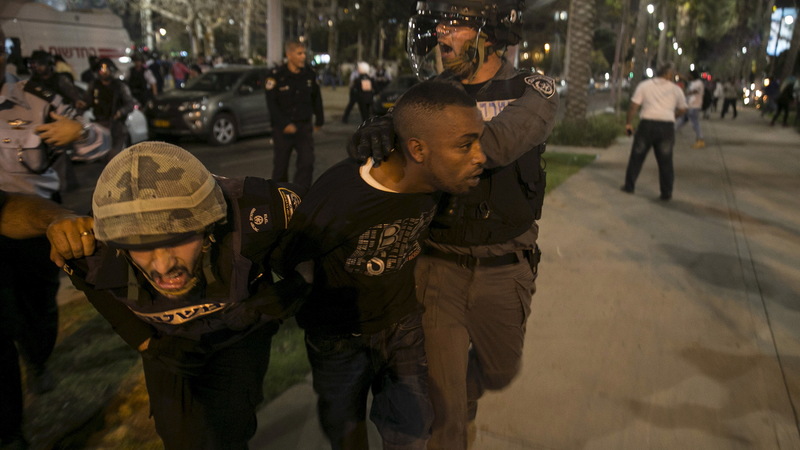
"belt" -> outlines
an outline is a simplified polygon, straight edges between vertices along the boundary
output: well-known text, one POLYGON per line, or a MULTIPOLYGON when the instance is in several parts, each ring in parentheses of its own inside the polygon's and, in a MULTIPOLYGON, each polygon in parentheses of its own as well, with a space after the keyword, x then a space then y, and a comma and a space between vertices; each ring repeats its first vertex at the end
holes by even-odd
POLYGON ((471 269, 478 266, 485 267, 496 267, 519 263, 521 260, 516 252, 498 256, 478 257, 467 255, 449 253, 428 247, 424 252, 425 255, 457 263, 460 267, 471 269))

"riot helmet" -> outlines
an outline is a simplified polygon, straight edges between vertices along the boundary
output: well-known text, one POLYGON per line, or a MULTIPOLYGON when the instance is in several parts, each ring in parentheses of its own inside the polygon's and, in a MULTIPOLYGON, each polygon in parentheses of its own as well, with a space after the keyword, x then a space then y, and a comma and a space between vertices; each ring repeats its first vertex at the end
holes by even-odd
POLYGON ((162 142, 143 142, 125 149, 108 163, 98 179, 92 201, 95 237, 113 248, 132 250, 142 250, 170 246, 196 235, 206 232, 209 228, 226 217, 227 206, 221 189, 208 169, 189 152, 177 146, 162 142))
POLYGON ((482 64, 490 52, 502 54, 507 46, 516 44, 520 41, 524 0, 447 0, 417 1, 416 14, 409 20, 409 31, 407 39, 407 49, 412 67, 418 77, 425 79, 433 76, 448 68, 441 55, 442 50, 441 39, 442 30, 451 27, 471 27, 477 32, 473 42, 467 44, 464 55, 473 75, 482 64))

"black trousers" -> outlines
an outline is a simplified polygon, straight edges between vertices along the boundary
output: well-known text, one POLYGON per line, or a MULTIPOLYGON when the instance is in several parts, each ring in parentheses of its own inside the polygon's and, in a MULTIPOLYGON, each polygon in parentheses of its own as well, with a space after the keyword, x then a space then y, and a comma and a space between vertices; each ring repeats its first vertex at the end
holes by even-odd
POLYGON ((721 114, 721 118, 724 118, 727 112, 729 107, 732 107, 733 113, 733 118, 737 118, 737 111, 736 107, 737 99, 730 99, 726 98, 725 100, 724 98, 723 106, 721 114))
POLYGON ((271 341, 278 328, 277 322, 270 322, 253 331, 237 342, 213 353, 196 375, 181 374, 158 359, 143 358, 143 367, 150 401, 151 413, 155 421, 156 429, 167 450, 181 449, 192 450, 247 449, 247 444, 257 430, 256 408, 263 400, 262 384, 269 362, 271 341))
POLYGON ((23 397, 20 377, 19 354, 23 357, 29 370, 41 373, 55 346, 58 328, 58 311, 56 299, 59 283, 59 269, 49 259, 50 243, 45 237, 17 240, 0 237, 0 246, 2 253, 0 260, 0 419, 0 438, 5 439, 21 435, 23 397))
POLYGON ((671 197, 674 183, 673 152, 675 137, 674 122, 641 120, 635 134, 627 167, 624 188, 630 192, 634 191, 636 181, 639 175, 648 152, 653 148, 658 166, 660 190, 662 197, 671 197))
POLYGON ((293 182, 301 186, 310 187, 313 179, 313 170, 315 161, 313 135, 313 126, 311 122, 296 122, 297 131, 293 134, 287 134, 280 130, 273 130, 274 153, 272 179, 277 182, 288 182, 288 169, 291 153, 293 149, 297 151, 296 172, 293 182))

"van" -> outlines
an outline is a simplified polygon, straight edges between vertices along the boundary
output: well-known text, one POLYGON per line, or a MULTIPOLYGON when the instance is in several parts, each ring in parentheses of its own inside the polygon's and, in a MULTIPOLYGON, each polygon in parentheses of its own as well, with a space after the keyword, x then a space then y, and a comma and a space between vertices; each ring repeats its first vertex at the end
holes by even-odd
POLYGON ((108 10, 59 11, 45 4, 15 0, 1 0, 0 5, 0 24, 6 36, 6 46, 10 51, 8 62, 16 65, 21 74, 25 69, 23 60, 36 50, 43 50, 55 55, 61 55, 73 68, 77 77, 89 67, 88 56, 108 57, 117 65, 120 75, 126 75, 131 64, 132 42, 119 17, 108 10))

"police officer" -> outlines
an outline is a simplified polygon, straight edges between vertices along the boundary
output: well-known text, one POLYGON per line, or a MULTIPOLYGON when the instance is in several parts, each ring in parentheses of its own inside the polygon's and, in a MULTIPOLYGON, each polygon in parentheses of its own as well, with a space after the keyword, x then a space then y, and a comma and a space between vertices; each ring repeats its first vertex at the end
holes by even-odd
POLYGON ((31 74, 29 82, 27 85, 29 90, 35 90, 41 92, 37 95, 43 95, 47 96, 46 92, 59 95, 67 102, 79 109, 85 108, 80 91, 74 85, 72 80, 64 72, 56 72, 56 62, 53 55, 43 50, 35 50, 28 59, 28 63, 31 74))
POLYGON ((265 258, 278 232, 284 228, 300 199, 296 189, 257 178, 235 179, 215 178, 194 156, 179 147, 161 142, 145 142, 129 147, 108 163, 98 179, 93 199, 94 226, 80 231, 93 234, 99 242, 95 255, 67 262, 63 268, 77 287, 130 346, 142 353, 145 379, 157 431, 167 449, 245 449, 256 428, 255 409, 263 399, 262 384, 269 360, 271 340, 278 328, 279 319, 290 313, 292 303, 304 294, 305 281, 295 272, 274 285, 265 258))
MULTIPOLYGON (((55 299, 58 286, 58 272, 48 260, 50 245, 44 237, 16 240, 0 237, 0 298, 0 372, 6 381, 0 383, 0 439, 2 446, 25 446, 22 431, 22 393, 19 372, 18 348, 27 366, 27 385, 30 392, 41 393, 55 388, 55 379, 46 371, 46 362, 54 347, 57 331, 57 308, 55 299)), ((8 83, 0 76, 0 190, 12 193, 34 195, 53 200, 59 200, 60 177, 53 166, 69 149, 74 159, 91 159, 100 157, 110 146, 109 132, 96 125, 83 122, 74 109, 54 90, 29 82, 8 83)), ((0 45, 0 74, 5 73, 6 59, 5 46, 0 45)), ((5 41, 4 33, 0 28, 0 43, 5 41)))
POLYGON ((112 147, 105 160, 109 160, 119 153, 129 140, 129 134, 125 122, 128 116, 133 110, 135 106, 135 101, 127 84, 117 77, 117 66, 108 58, 100 58, 95 67, 96 78, 88 87, 86 102, 93 110, 96 121, 110 130, 112 139, 112 147))
POLYGON ((265 83, 266 97, 273 132, 274 151, 272 179, 279 182, 288 180, 288 169, 290 156, 293 148, 297 151, 297 159, 294 183, 308 188, 313 181, 314 153, 313 132, 319 130, 324 123, 324 117, 321 93, 314 71, 306 65, 306 50, 304 44, 298 41, 290 41, 285 46, 286 63, 272 70, 265 83), (312 115, 315 119, 312 125, 312 115))
MULTIPOLYGON (((554 80, 539 74, 517 70, 504 57, 507 47, 519 42, 524 1, 514 0, 448 0, 444 1, 420 1, 410 22, 408 50, 412 65, 419 76, 437 76, 461 85, 477 102, 487 123, 480 142, 488 160, 479 185, 465 195, 445 196, 431 225, 427 248, 416 266, 418 297, 426 308, 423 321, 429 366, 430 389, 435 415, 429 449, 463 449, 467 447, 468 433, 477 411, 477 402, 486 389, 498 390, 508 386, 520 369, 526 322, 528 318, 540 253, 536 244, 545 184, 542 156, 545 141, 554 126, 558 103, 554 80)), ((363 150, 377 129, 388 130, 383 119, 366 127, 349 151, 357 153, 359 144, 363 150)))

